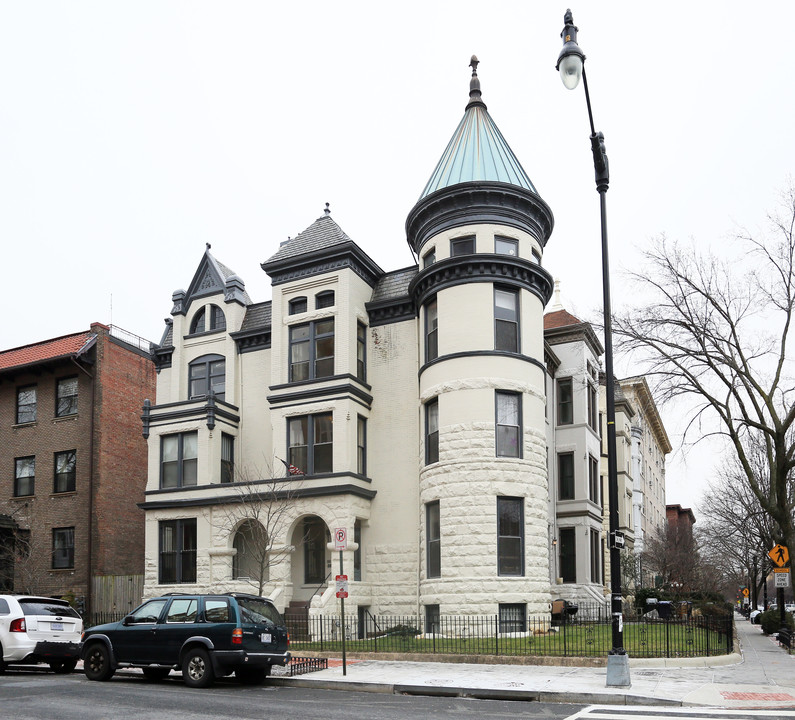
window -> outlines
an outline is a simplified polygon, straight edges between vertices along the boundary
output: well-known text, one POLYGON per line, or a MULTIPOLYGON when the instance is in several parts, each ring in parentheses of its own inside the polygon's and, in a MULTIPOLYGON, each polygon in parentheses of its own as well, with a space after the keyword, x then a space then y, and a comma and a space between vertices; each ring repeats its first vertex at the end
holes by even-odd
POLYGON ((598 462, 595 458, 589 455, 589 498, 594 504, 599 504, 600 500, 599 498, 600 482, 598 462))
POLYGON ((52 569, 65 569, 74 568, 74 527, 68 527, 64 528, 54 528, 52 532, 52 569))
POLYGON ((198 602, 198 598, 175 598, 170 605, 166 618, 166 623, 192 623, 196 622, 197 616, 198 602))
POLYGON ((159 584, 192 583, 196 581, 197 536, 196 529, 196 518, 163 521, 159 521, 159 584))
POLYGON ((592 583, 602 583, 601 566, 601 548, 600 535, 598 531, 591 529, 590 532, 590 571, 591 575, 590 579, 592 583))
POLYGON ((504 392, 496 391, 496 456, 501 457, 521 457, 521 433, 520 429, 521 407, 520 394, 504 392))
POLYGON ((56 399, 56 416, 60 417, 77 414, 78 377, 70 377, 58 380, 57 384, 56 399))
POLYGON ((359 322, 357 324, 357 359, 356 378, 362 382, 366 382, 366 338, 367 328, 363 323, 359 322))
POLYGON ((438 312, 436 299, 434 299, 425 306, 425 352, 426 362, 430 362, 438 357, 438 312))
POLYGON ((439 461, 439 441, 438 418, 438 400, 434 399, 426 404, 425 409, 425 418, 426 424, 425 443, 426 465, 439 461))
POLYGON ((233 547, 236 551, 233 560, 232 574, 234 579, 250 579, 258 582, 268 580, 268 559, 267 554, 268 544, 266 531, 262 525, 255 520, 248 519, 243 522, 235 534, 233 541, 233 547))
POLYGON ((304 538, 304 584, 315 584, 324 583, 327 576, 325 559, 326 555, 326 544, 331 538, 324 522, 318 517, 304 518, 303 534, 304 538))
POLYGON ((229 483, 234 482, 234 437, 226 433, 222 433, 221 440, 221 470, 220 477, 221 483, 229 483))
POLYGON ((519 295, 517 291, 495 288, 494 295, 495 339, 495 349, 510 352, 519 352, 519 316, 518 309, 519 295))
POLYGON ((562 453, 558 455, 558 468, 559 500, 573 500, 575 496, 575 484, 574 457, 574 453, 562 453))
POLYGON ((357 519, 354 523, 354 542, 358 545, 354 552, 353 562, 354 566, 354 581, 362 581, 362 534, 361 521, 357 519))
POLYGON ((35 456, 15 458, 15 470, 14 497, 30 496, 34 494, 35 486, 35 456))
POLYGON ((189 364, 189 397, 193 399, 205 397, 211 394, 221 400, 225 399, 225 360, 222 356, 214 354, 202 356, 189 364))
POLYGON ((514 239, 499 237, 495 237, 495 253, 513 256, 518 256, 518 240, 514 239))
POLYGON ((526 632, 526 604, 515 604, 499 603, 499 629, 500 633, 521 633, 526 632))
POLYGON ((17 389, 17 398, 16 421, 17 424, 31 423, 36 421, 37 402, 37 388, 35 384, 31 386, 23 387, 17 389))
POLYGON ((288 311, 289 315, 293 315, 303 313, 307 311, 307 298, 302 296, 293 299, 289 301, 288 306, 288 311))
POLYGON ((67 451, 56 453, 54 457, 54 479, 53 492, 57 493, 74 492, 76 485, 76 450, 67 451))
POLYGON ((523 502, 522 498, 515 498, 497 497, 497 515, 498 533, 497 551, 498 559, 498 575, 505 576, 524 576, 524 535, 523 502))
POLYGON ((164 599, 156 599, 148 602, 129 615, 127 622, 130 624, 151 624, 157 622, 168 600, 164 599))
POLYGON ((322 309, 334 306, 335 302, 335 295, 334 291, 330 290, 319 293, 315 296, 315 309, 322 309))
POLYGON ((216 305, 212 304, 200 309, 193 319, 190 330, 190 334, 196 334, 204 332, 226 330, 225 316, 221 308, 216 305))
POLYGON ((597 397, 597 389, 589 383, 587 385, 587 402, 588 424, 590 428, 597 432, 599 431, 598 402, 597 397))
POLYGON ((288 419, 288 462, 306 474, 329 473, 333 471, 333 420, 332 413, 323 413, 316 415, 307 415, 288 419))
POLYGON ((229 601, 224 598, 205 598, 204 603, 204 616, 207 623, 225 623, 230 621, 229 601))
POLYGON ((426 578, 436 578, 441 577, 441 557, 440 534, 440 505, 439 500, 426 504, 426 550, 427 554, 426 563, 426 578))
POLYGON ((431 634, 439 634, 440 630, 440 606, 437 604, 425 605, 425 621, 426 623, 425 632, 431 634))
POLYGON ((571 378, 558 380, 558 398, 557 405, 558 425, 573 424, 573 386, 571 378))
POLYGON ((540 254, 537 250, 533 249, 531 254, 532 254, 533 261, 537 264, 541 265, 541 259, 542 259, 540 254))
POLYGON ((190 432, 161 436, 161 468, 160 487, 164 489, 191 486, 195 486, 197 482, 197 455, 198 433, 194 431, 190 432))
POLYGON ((474 254, 475 250, 475 236, 470 236, 470 237, 451 239, 451 256, 457 256, 469 254, 474 254))
POLYGON ((436 262, 436 258, 435 247, 428 252, 423 256, 423 269, 428 267, 436 262))
POLYGON ((295 382, 332 376, 334 371, 334 319, 326 319, 300 325, 292 326, 289 331, 289 344, 290 382, 295 382))
POLYGON ((559 528, 560 546, 560 564, 562 581, 565 583, 576 583, 576 559, 575 528, 559 528))
POLYGON ((361 475, 367 475, 366 450, 366 437, 367 423, 366 418, 359 416, 357 418, 357 473, 361 475))

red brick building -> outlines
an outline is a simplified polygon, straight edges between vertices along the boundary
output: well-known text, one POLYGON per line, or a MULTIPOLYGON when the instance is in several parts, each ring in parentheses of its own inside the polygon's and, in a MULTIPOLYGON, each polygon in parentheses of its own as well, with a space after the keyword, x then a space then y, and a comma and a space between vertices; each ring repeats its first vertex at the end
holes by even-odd
POLYGON ((144 513, 136 506, 143 499, 147 473, 147 445, 140 432, 140 413, 145 399, 155 400, 155 370, 148 342, 115 328, 94 322, 88 330, 0 352, 0 465, 4 479, 0 492, 0 590, 73 597, 88 611, 126 610, 128 604, 138 602, 143 568, 144 513))
POLYGON ((670 528, 682 532, 686 532, 692 534, 692 528, 696 521, 694 514, 691 508, 684 508, 679 504, 668 504, 666 507, 666 517, 670 528))

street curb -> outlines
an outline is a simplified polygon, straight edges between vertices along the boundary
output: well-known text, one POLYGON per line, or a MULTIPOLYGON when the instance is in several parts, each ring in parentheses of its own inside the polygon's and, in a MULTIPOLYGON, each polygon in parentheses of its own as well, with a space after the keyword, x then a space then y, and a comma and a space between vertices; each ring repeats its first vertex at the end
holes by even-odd
POLYGON ((441 686, 377 683, 369 683, 329 680, 313 680, 304 678, 272 677, 267 680, 268 685, 283 687, 295 687, 358 692, 435 697, 458 697, 475 699, 578 704, 637 705, 646 705, 668 707, 683 707, 683 702, 668 699, 617 693, 559 692, 542 690, 518 690, 441 686))

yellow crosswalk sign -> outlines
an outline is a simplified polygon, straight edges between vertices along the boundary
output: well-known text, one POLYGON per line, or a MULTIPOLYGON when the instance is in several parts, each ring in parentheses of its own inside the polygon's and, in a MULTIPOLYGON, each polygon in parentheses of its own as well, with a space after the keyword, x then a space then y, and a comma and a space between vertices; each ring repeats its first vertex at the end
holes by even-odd
POLYGON ((777 543, 769 552, 768 555, 775 564, 779 567, 784 567, 789 561, 789 553, 787 547, 777 543))

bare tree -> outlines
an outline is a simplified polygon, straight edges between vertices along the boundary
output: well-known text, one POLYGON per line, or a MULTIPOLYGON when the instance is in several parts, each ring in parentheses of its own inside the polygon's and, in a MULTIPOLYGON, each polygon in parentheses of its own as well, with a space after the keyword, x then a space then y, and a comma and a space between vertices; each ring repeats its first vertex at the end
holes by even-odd
POLYGON ((645 566, 653 570, 659 579, 659 586, 663 589, 675 592, 689 593, 714 588, 705 586, 702 564, 696 541, 689 527, 685 528, 675 524, 667 524, 648 538, 642 555, 645 566))
MULTIPOLYGON (((724 462, 719 477, 711 482, 708 490, 700 504, 701 530, 706 557, 726 578, 728 590, 746 585, 750 577, 752 586, 758 594, 766 575, 765 568, 767 564, 766 552, 775 544, 776 526, 773 520, 763 509, 745 478, 745 474, 735 457, 724 462)), ((768 468, 764 446, 749 446, 748 458, 755 468, 760 486, 769 494, 768 468)), ((790 483, 790 491, 795 490, 795 483, 790 483)))
POLYGON ((235 552, 230 561, 233 579, 250 584, 261 596, 270 578, 271 569, 282 563, 291 553, 292 547, 279 542, 294 518, 295 509, 293 501, 300 487, 303 474, 289 474, 277 478, 269 465, 264 480, 259 472, 235 466, 233 470, 233 481, 228 484, 229 496, 223 504, 213 508, 210 523, 217 531, 233 536, 233 548, 235 552))
POLYGON ((632 275, 642 291, 652 294, 647 304, 617 316, 614 325, 619 350, 631 352, 646 363, 648 373, 662 402, 684 396, 696 400, 685 433, 685 441, 711 436, 724 437, 744 480, 763 510, 775 523, 774 539, 787 545, 791 556, 795 557, 795 525, 793 521, 793 488, 795 461, 795 413, 791 332, 795 297, 795 189, 792 185, 782 196, 781 214, 769 216, 769 233, 758 237, 744 230, 736 238, 745 252, 741 260, 733 263, 661 239, 646 254, 647 267, 632 275), (754 461, 753 447, 762 447, 765 470, 761 475, 754 461))

